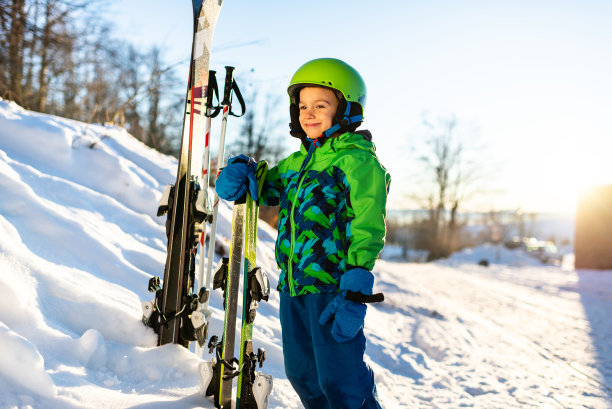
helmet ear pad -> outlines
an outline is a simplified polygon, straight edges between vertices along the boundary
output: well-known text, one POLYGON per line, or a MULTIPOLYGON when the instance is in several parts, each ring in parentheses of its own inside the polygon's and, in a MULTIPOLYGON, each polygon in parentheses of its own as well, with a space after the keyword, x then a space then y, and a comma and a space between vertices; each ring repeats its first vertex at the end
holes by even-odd
POLYGON ((361 125, 362 121, 351 123, 350 124, 348 118, 354 117, 359 115, 363 116, 363 110, 361 105, 357 103, 350 103, 350 110, 348 116, 345 116, 347 106, 347 102, 344 98, 340 98, 338 108, 334 117, 334 124, 340 124, 342 132, 353 132, 361 125))
POLYGON ((306 135, 300 124, 299 119, 299 108, 297 102, 292 102, 290 105, 290 117, 291 121, 289 125, 290 129, 290 134, 294 137, 301 139, 306 137, 306 135))

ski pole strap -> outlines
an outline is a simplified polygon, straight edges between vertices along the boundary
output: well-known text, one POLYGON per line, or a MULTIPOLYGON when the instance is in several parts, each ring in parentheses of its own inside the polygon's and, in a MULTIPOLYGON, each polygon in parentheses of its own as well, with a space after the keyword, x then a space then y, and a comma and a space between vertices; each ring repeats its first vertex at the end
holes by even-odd
POLYGON ((363 294, 360 292, 355 292, 348 290, 345 296, 345 299, 358 303, 376 303, 384 301, 384 293, 378 293, 369 295, 363 294))
POLYGON ((231 105, 229 114, 236 117, 240 117, 244 115, 246 113, 246 109, 245 102, 236 82, 234 81, 233 80, 232 86, 232 90, 236 96, 240 104, 241 108, 241 113, 238 115, 231 111, 231 105))
POLYGON ((240 117, 244 115, 246 111, 245 101, 239 89, 237 84, 234 79, 233 72, 235 68, 231 66, 225 66, 226 72, 224 91, 224 98, 220 105, 229 107, 229 114, 236 117, 240 117), (235 94, 240 104, 241 108, 241 112, 239 115, 232 112, 231 107, 232 104, 231 101, 232 94, 235 94))
POLYGON ((210 118, 214 118, 220 113, 221 107, 219 104, 219 97, 218 84, 216 78, 216 71, 210 69, 209 74, 206 98, 206 105, 207 111, 206 116, 210 118), (216 96, 217 105, 213 105, 213 97, 216 96))

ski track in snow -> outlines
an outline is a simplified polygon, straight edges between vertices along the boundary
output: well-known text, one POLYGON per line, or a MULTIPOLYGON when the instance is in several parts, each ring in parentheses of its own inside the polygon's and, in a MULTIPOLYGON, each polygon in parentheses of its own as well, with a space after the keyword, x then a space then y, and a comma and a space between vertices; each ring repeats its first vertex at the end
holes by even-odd
MULTIPOLYGON (((198 356, 175 344, 155 348, 156 336, 141 324, 140 301, 152 298, 146 290, 147 279, 162 273, 165 260, 165 220, 155 217, 156 205, 164 186, 174 180, 176 161, 146 147, 119 128, 91 125, 23 110, 15 104, 0 100, 0 351, 0 408, 214 408, 212 401, 201 395, 197 373, 198 356)), ((608 315, 612 308, 612 272, 578 271, 566 267, 544 266, 521 252, 484 246, 459 253, 442 262, 422 264, 393 261, 394 248, 387 247, 376 267, 376 289, 385 292, 385 303, 369 306, 365 331, 368 342, 366 359, 373 368, 380 400, 384 408, 612 408, 612 325, 608 315), (475 263, 484 257, 494 261, 487 269, 475 263)), ((277 291, 272 292, 269 303, 260 303, 254 333, 254 347, 265 347, 268 356, 262 371, 275 377, 269 408, 302 408, 298 398, 284 375, 277 291)), ((276 288, 278 273, 274 260, 275 230, 260 222, 257 262, 270 273, 271 286, 276 288)), ((217 242, 226 252, 229 246, 231 205, 220 202, 217 242)), ((210 334, 220 334, 223 318, 221 293, 213 291, 211 301, 213 313, 210 334)))

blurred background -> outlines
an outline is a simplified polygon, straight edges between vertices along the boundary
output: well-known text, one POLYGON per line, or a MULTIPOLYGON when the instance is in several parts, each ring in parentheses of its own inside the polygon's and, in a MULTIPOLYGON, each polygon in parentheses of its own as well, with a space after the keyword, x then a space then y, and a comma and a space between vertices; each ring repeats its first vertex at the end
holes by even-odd
MULTIPOLYGON (((364 126, 372 131, 379 158, 392 175, 387 218, 389 229, 387 242, 399 249, 396 256, 410 260, 434 260, 466 247, 488 242, 512 248, 523 247, 545 262, 558 263, 564 254, 574 252, 579 197, 589 197, 589 215, 609 195, 600 189, 612 183, 612 125, 609 112, 612 105, 612 27, 612 3, 603 1, 560 2, 546 1, 487 2, 409 1, 390 4, 369 1, 301 2, 225 0, 215 32, 211 65, 222 84, 225 65, 236 66, 236 77, 247 102, 247 115, 231 122, 228 136, 229 154, 245 153, 274 163, 299 147, 299 142, 289 135, 286 87, 294 71, 308 59, 333 56, 345 60, 359 71, 369 87, 364 126)), ((175 155, 179 147, 192 34, 192 7, 187 1, 37 0, 0 0, 0 95, 29 109, 92 123, 114 123, 125 127, 134 137, 162 152, 175 155)), ((273 225, 275 209, 263 213, 273 225)), ((612 221, 603 209, 599 222, 612 221)))

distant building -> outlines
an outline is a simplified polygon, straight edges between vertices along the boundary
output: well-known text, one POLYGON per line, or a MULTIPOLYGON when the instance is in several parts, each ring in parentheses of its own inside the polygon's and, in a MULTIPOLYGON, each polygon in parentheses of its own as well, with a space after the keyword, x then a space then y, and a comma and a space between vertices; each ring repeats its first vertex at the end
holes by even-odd
POLYGON ((575 238, 575 269, 584 269, 612 270, 612 185, 607 185, 594 188, 585 193, 579 200, 576 217, 575 238))

